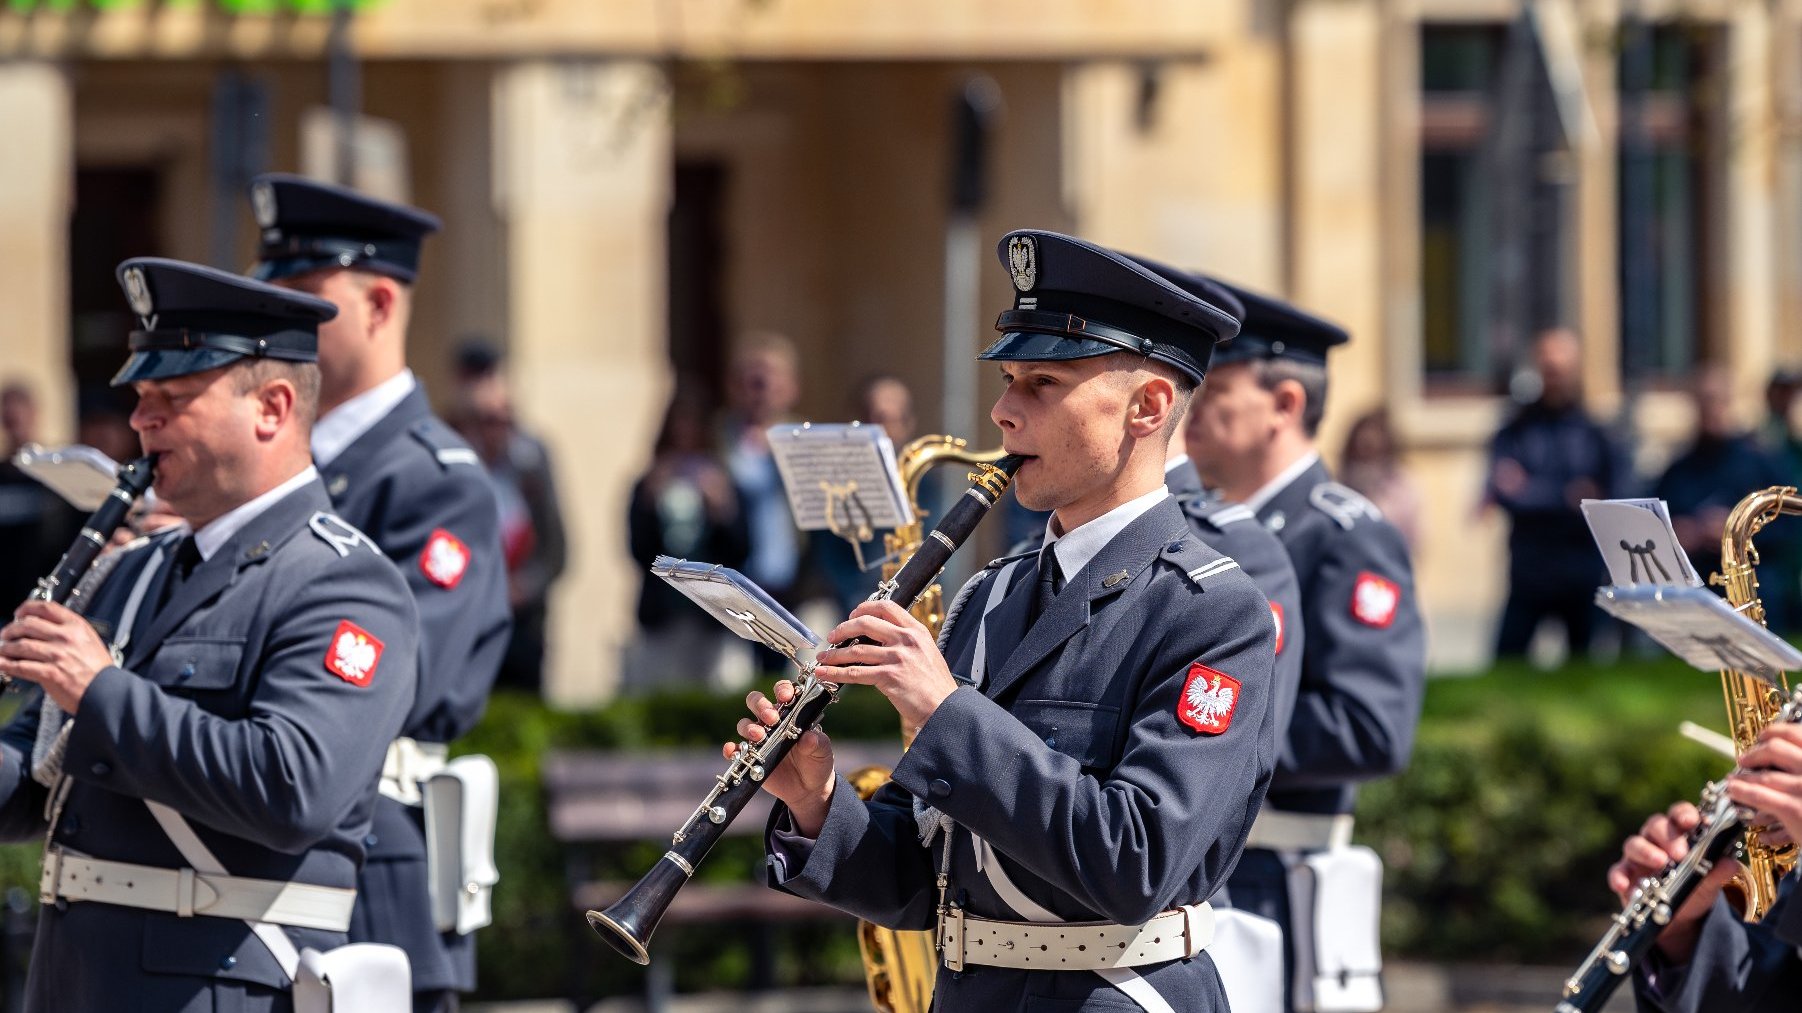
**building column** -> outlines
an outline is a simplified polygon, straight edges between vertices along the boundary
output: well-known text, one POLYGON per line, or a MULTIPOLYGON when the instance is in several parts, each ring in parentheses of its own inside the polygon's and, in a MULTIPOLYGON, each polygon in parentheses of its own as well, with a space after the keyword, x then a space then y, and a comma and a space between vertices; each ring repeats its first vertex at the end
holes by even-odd
POLYGON ((0 383, 18 380, 28 384, 38 397, 41 422, 39 438, 48 443, 67 442, 74 430, 74 407, 69 348, 68 241, 73 164, 73 101, 71 87, 61 68, 47 63, 25 61, 0 64, 0 122, 7 124, 8 143, 0 146, 0 222, 0 261, 8 266, 0 275, 0 303, 7 311, 5 354, 0 360, 0 383))
POLYGON ((1727 349, 1736 392, 1758 408, 1744 421, 1755 422, 1763 416, 1763 389, 1778 358, 1777 311, 1781 297, 1778 272, 1780 211, 1778 162, 1779 136, 1775 128, 1778 108, 1773 71, 1774 19, 1765 4, 1740 4, 1727 24, 1726 89, 1728 111, 1723 128, 1726 134, 1721 146, 1726 158, 1727 224, 1720 278, 1726 318, 1727 349))
POLYGON ((633 634, 635 597, 642 576, 627 555, 625 520, 629 489, 647 462, 671 383, 666 336, 666 228, 673 164, 666 81, 655 64, 632 61, 561 60, 520 62, 497 70, 494 86, 495 197, 505 248, 509 350, 518 403, 539 429, 554 456, 569 547, 569 566, 552 597, 545 686, 548 698, 565 705, 598 702, 617 685, 622 650, 633 634))

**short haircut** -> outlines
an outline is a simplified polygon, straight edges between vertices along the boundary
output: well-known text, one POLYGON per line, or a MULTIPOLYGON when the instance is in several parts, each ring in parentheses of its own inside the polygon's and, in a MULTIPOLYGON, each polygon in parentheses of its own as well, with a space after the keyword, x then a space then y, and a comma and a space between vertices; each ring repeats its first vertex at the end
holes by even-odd
POLYGON ((320 369, 316 363, 267 358, 244 358, 234 364, 237 394, 245 394, 273 380, 284 379, 291 383, 296 390, 295 415, 309 430, 316 420, 321 379, 320 369))
POLYGON ((1328 375, 1325 365, 1288 358, 1264 358, 1252 360, 1252 376, 1262 389, 1272 392, 1284 381, 1294 381, 1302 388, 1305 399, 1302 420, 1303 432, 1310 438, 1316 436, 1326 408, 1328 388, 1328 375))

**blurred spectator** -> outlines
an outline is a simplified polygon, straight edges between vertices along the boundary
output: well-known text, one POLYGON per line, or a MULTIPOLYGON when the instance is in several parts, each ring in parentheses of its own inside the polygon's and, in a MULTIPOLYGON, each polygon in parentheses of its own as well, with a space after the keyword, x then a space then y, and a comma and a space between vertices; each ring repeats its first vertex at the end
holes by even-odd
MULTIPOLYGON (((897 453, 915 436, 915 418, 911 391, 902 380, 892 375, 878 374, 867 378, 856 388, 852 414, 858 421, 882 426, 897 453)), ((810 553, 830 585, 841 614, 850 612, 870 594, 879 576, 880 566, 867 571, 858 569, 858 554, 846 540, 828 531, 810 532, 810 553)), ((882 532, 861 545, 862 560, 867 567, 882 558, 884 546, 882 532)), ((921 485, 922 506, 933 501, 928 490, 929 474, 921 485)))
POLYGON ((1606 571, 1579 507, 1583 499, 1622 496, 1629 477, 1624 457, 1605 429, 1587 414, 1581 399, 1581 343, 1574 332, 1560 328, 1539 333, 1532 347, 1533 364, 1541 385, 1537 399, 1523 406, 1493 437, 1485 498, 1509 516, 1510 589, 1499 629, 1496 653, 1500 657, 1523 656, 1543 620, 1553 617, 1562 623, 1572 658, 1586 653, 1601 615, 1592 602, 1595 587, 1606 580, 1606 571))
POLYGON ((1786 484, 1799 484, 1802 480, 1802 439, 1798 438, 1791 416, 1797 394, 1802 392, 1802 372, 1788 369, 1775 370, 1765 388, 1766 417, 1757 433, 1759 445, 1779 466, 1786 484))
MULTIPOLYGON (((1720 365, 1706 365, 1696 373, 1690 391, 1695 410, 1695 435, 1690 445, 1672 462, 1657 482, 1653 494, 1667 502, 1677 537, 1698 574, 1704 578, 1720 568, 1722 535, 1729 512, 1745 495, 1785 481, 1777 462, 1763 451, 1752 436, 1733 424, 1731 375, 1720 365)), ((1776 580, 1764 573, 1760 589, 1769 625, 1783 633, 1794 629, 1796 597, 1794 574, 1776 580)), ((1780 524, 1768 527, 1758 541, 1761 552, 1785 553, 1791 540, 1780 524)))
POLYGON ((660 431, 650 468, 632 489, 628 520, 631 555, 645 572, 638 601, 639 637, 624 668, 622 690, 632 692, 684 682, 704 685, 719 663, 721 651, 732 634, 679 592, 647 571, 658 554, 743 568, 749 554, 749 528, 733 478, 709 448, 706 398, 699 388, 679 381, 660 431))
MULTIPOLYGON (((1724 367, 1711 364, 1698 370, 1689 394, 1696 407, 1696 436, 1659 479, 1652 493, 1670 506, 1670 524, 1678 533, 1678 541, 1703 580, 1721 567, 1721 535, 1734 505, 1753 492, 1789 482, 1778 460, 1763 450, 1753 436, 1734 424, 1734 382, 1724 367)), ((1797 629, 1797 593, 1795 571, 1779 567, 1779 561, 1788 561, 1795 540, 1784 525, 1770 525, 1759 538, 1759 552, 1765 557, 1758 592, 1764 603, 1764 621, 1782 634, 1797 629)))
POLYGON ((459 349, 457 365, 458 401, 452 420, 482 460, 493 484, 500 513, 500 534, 506 561, 513 629, 496 685, 541 692, 549 590, 565 569, 567 555, 564 528, 548 449, 541 441, 518 426, 500 352, 486 341, 470 340, 459 349))
POLYGON ((1377 408, 1359 417, 1352 425, 1346 437, 1339 473, 1342 482, 1368 498, 1400 532, 1413 552, 1418 544, 1418 532, 1421 507, 1421 494, 1415 481, 1402 469, 1394 433, 1386 410, 1377 408))
POLYGON ((782 335, 755 333, 744 336, 729 370, 728 411, 723 421, 722 447, 727 468, 742 497, 742 508, 750 537, 750 550, 743 569, 746 575, 780 602, 791 607, 799 604, 803 566, 800 534, 795 525, 782 481, 765 433, 771 425, 790 420, 800 395, 798 362, 793 344, 782 335))
POLYGON ((54 547, 55 517, 61 500, 12 464, 12 458, 24 444, 36 441, 39 409, 32 390, 22 382, 12 381, 0 387, 0 449, 4 456, 0 458, 0 545, 7 548, 0 556, 0 606, 7 615, 33 590, 38 580, 47 574, 65 545, 54 547))

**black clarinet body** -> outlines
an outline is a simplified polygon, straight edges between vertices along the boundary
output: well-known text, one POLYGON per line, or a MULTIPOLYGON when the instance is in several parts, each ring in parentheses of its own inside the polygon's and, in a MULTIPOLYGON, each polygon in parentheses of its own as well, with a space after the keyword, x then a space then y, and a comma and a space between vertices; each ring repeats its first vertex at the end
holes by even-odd
MULTIPOLYGON (((802 734, 817 725, 826 708, 833 702, 838 686, 815 678, 809 664, 796 682, 797 695, 784 707, 762 743, 743 743, 710 792, 684 824, 672 836, 672 848, 613 906, 587 912, 588 923, 618 952, 640 964, 649 964, 648 941, 675 895, 760 789, 766 774, 780 764, 802 734)), ((932 584, 950 556, 965 542, 996 502, 1022 461, 1009 455, 992 465, 980 464, 970 487, 947 512, 893 578, 880 584, 870 600, 893 600, 906 608, 932 584)), ((839 648, 869 641, 858 638, 832 645, 839 648)))
POLYGON ((123 523, 135 502, 150 486, 154 477, 154 458, 146 456, 121 466, 118 473, 118 483, 85 522, 80 532, 49 575, 42 577, 28 599, 67 604, 84 576, 104 549, 113 532, 123 523))

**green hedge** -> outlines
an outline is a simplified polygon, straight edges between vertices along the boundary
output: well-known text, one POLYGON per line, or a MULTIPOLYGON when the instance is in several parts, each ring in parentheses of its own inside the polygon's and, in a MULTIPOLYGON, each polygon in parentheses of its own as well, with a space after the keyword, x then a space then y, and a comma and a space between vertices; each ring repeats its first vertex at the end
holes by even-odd
MULTIPOLYGON (((1359 807, 1359 839, 1378 849, 1386 861, 1385 947, 1392 953, 1435 960, 1571 963, 1593 942, 1614 905, 1601 880, 1624 835, 1649 813, 1696 794, 1729 764, 1677 735, 1674 727, 1685 717, 1720 729, 1724 719, 1718 678, 1664 662, 1541 672, 1507 666, 1477 677, 1433 680, 1411 768, 1404 776, 1365 787, 1359 807)), ((492 755, 501 769, 502 803, 497 852, 503 881, 495 893, 495 924, 479 936, 481 997, 498 999, 555 996, 579 987, 586 995, 626 994, 642 988, 643 970, 607 950, 569 906, 564 854, 547 832, 538 761, 547 750, 560 748, 631 749, 718 744, 742 712, 742 697, 684 693, 623 700, 593 712, 558 712, 520 695, 498 694, 480 727, 458 749, 492 755)), ((790 926, 760 936, 742 926, 686 927, 658 935, 657 948, 682 990, 739 987, 762 973, 781 983, 856 983, 862 976, 854 939, 833 926, 790 926)), ((841 740, 893 740, 896 719, 878 694, 854 688, 827 714, 828 729, 841 740)), ((762 860, 754 838, 722 842, 700 874, 715 879, 749 878, 762 860)), ((36 895, 37 847, 0 848, 0 887, 18 885, 36 895)), ((623 881, 636 879, 663 850, 649 843, 603 860, 596 873, 623 881)))

